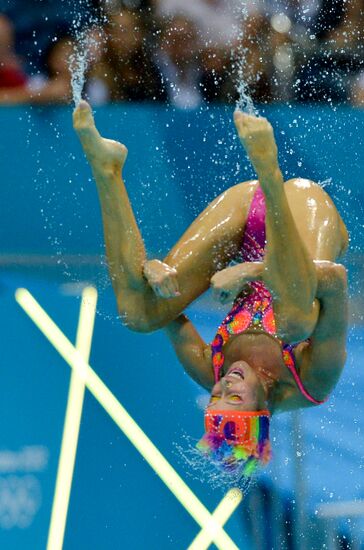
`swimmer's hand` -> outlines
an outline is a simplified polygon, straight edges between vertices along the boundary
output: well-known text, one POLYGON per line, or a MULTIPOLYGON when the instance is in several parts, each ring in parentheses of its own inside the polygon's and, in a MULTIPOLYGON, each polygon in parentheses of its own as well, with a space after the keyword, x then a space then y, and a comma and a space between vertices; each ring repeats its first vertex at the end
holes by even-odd
POLYGON ((273 170, 278 164, 278 152, 275 140, 272 126, 266 118, 247 114, 238 110, 234 112, 234 122, 241 142, 258 175, 263 172, 273 170))
POLYGON ((152 260, 150 261, 146 261, 143 267, 143 274, 149 284, 157 296, 166 299, 180 296, 177 277, 177 270, 158 260, 152 260))
POLYGON ((218 272, 212 277, 210 281, 214 299, 223 304, 233 302, 236 297, 244 290, 249 291, 247 286, 249 282, 256 280, 262 280, 262 277, 264 266, 263 262, 246 262, 222 270, 218 272))
POLYGON ((81 142, 84 151, 94 171, 102 175, 113 174, 118 174, 123 167, 127 156, 127 150, 124 145, 113 140, 102 138, 99 133, 95 125, 91 107, 85 100, 82 100, 73 112, 73 126, 81 142))

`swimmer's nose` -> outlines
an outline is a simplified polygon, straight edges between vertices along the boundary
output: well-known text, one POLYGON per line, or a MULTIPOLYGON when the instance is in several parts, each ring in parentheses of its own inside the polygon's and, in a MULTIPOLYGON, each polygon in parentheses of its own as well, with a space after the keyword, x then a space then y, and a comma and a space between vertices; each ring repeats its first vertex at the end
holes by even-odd
POLYGON ((232 382, 231 381, 224 378, 221 381, 222 385, 225 390, 230 388, 232 384, 232 382))

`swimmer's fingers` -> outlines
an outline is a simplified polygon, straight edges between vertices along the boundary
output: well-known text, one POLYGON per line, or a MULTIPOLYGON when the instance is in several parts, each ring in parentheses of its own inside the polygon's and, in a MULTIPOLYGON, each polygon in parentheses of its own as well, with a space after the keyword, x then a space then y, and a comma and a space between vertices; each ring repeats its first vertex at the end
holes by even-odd
POLYGON ((169 298, 169 296, 166 292, 160 285, 156 285, 152 284, 153 285, 150 285, 155 295, 161 298, 169 298))
POLYGON ((224 304, 231 303, 233 302, 235 297, 232 293, 233 292, 221 289, 217 289, 213 291, 213 298, 217 301, 224 305, 224 304))
POLYGON ((224 289, 217 289, 213 290, 213 298, 219 302, 223 305, 228 304, 232 304, 237 297, 237 296, 241 297, 249 295, 252 292, 250 287, 247 283, 243 288, 237 289, 233 291, 224 289))
POLYGON ((215 273, 210 282, 213 293, 213 297, 218 301, 223 304, 231 302, 239 295, 245 292, 249 293, 250 291, 249 283, 254 280, 261 280, 264 267, 263 262, 247 262, 245 263, 223 269, 219 272, 215 273))
POLYGON ((158 260, 151 260, 144 263, 143 272, 144 276, 155 293, 158 297, 169 299, 180 295, 179 290, 177 276, 177 271, 166 264, 158 260))
POLYGON ((229 287, 215 275, 211 280, 211 287, 212 291, 213 299, 221 303, 221 304, 225 304, 233 301, 236 295, 233 289, 229 287))
POLYGON ((175 270, 174 269, 173 273, 169 273, 169 275, 164 282, 164 288, 166 295, 165 297, 169 297, 170 298, 175 297, 180 295, 177 277, 177 271, 175 270))
POLYGON ((162 298, 169 299, 180 295, 177 282, 172 279, 173 278, 169 278, 158 284, 151 285, 153 290, 156 295, 162 298))
POLYGON ((218 272, 211 278, 210 283, 213 293, 214 297, 219 301, 225 301, 233 295, 235 295, 239 289, 240 286, 243 286, 241 279, 241 277, 237 278, 233 272, 234 268, 227 268, 219 272, 218 272))

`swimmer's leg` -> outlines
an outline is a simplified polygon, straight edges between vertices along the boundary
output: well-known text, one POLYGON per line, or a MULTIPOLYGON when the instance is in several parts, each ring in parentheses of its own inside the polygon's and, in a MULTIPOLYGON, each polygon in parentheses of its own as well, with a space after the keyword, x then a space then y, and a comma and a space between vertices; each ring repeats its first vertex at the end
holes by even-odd
POLYGON ((335 205, 330 197, 322 187, 314 182, 306 179, 299 178, 295 178, 286 182, 284 187, 288 202, 297 228, 301 239, 303 240, 310 255, 315 261, 325 261, 336 262, 347 250, 349 238, 346 227, 335 205))
POLYGON ((74 127, 80 139, 83 149, 90 164, 97 186, 102 213, 106 251, 112 283, 117 294, 123 289, 130 289, 130 295, 143 286, 142 267, 145 257, 145 249, 122 179, 120 175, 127 156, 127 150, 122 144, 102 138, 95 127, 91 109, 83 100, 74 112, 73 119, 74 127))
POLYGON ((173 320, 198 296, 208 288, 211 276, 219 269, 226 266, 228 262, 238 251, 254 186, 235 186, 213 201, 191 226, 172 250, 166 259, 170 266, 177 268, 180 296, 167 300, 156 296, 143 277, 143 266, 146 259, 145 247, 130 203, 121 173, 126 157, 127 152, 124 146, 116 142, 102 138, 96 129, 90 108, 85 101, 74 112, 74 126, 90 164, 96 181, 101 206, 107 255, 111 278, 117 299, 119 312, 131 329, 142 331, 150 331, 161 327, 173 320))
POLYGON ((313 260, 305 244, 298 231, 289 205, 284 187, 283 177, 278 164, 277 149, 272 128, 267 119, 254 117, 238 112, 235 115, 235 122, 240 138, 257 173, 266 201, 266 232, 267 244, 265 257, 263 279, 273 294, 277 331, 281 338, 288 342, 295 342, 307 338, 312 332, 317 322, 319 309, 316 299, 317 281, 316 272, 313 260))

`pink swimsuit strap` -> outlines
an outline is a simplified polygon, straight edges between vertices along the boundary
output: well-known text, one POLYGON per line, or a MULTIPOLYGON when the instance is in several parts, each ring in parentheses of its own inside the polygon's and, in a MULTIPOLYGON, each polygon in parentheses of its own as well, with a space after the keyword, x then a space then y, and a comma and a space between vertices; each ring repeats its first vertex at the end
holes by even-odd
POLYGON ((323 400, 317 400, 312 396, 309 393, 304 386, 296 368, 296 363, 293 350, 296 345, 284 344, 282 346, 282 353, 284 362, 286 366, 290 371, 293 377, 298 388, 304 397, 309 401, 317 405, 322 404, 326 402, 327 398, 323 400))
MULTIPOLYGON (((232 308, 219 327, 211 346, 215 383, 219 380, 224 362, 223 346, 229 340, 231 336, 243 333, 251 327, 261 329, 279 340, 282 348, 282 357, 285 364, 292 374, 299 390, 305 398, 315 404, 320 404, 324 402, 314 399, 305 388, 297 371, 294 353, 294 346, 281 342, 276 334, 272 297, 269 291, 261 281, 250 283, 252 291, 248 296, 238 297, 235 301, 232 308)), ((242 244, 241 257, 244 262, 261 261, 264 257, 266 240, 265 227, 265 199, 261 188, 257 186, 249 211, 242 244)))

